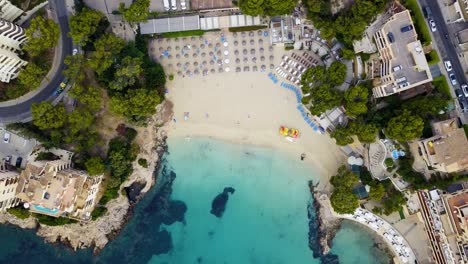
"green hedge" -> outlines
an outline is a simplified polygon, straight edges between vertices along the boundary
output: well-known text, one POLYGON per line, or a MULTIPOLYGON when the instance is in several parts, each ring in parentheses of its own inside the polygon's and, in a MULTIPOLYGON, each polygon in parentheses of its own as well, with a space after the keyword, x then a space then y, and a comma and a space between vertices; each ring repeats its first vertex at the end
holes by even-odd
POLYGON ((95 220, 100 217, 104 215, 107 211, 107 209, 108 208, 99 206, 95 208, 91 214, 93 220, 95 220))
POLYGON ((15 208, 11 208, 7 209, 7 212, 15 216, 20 219, 24 219, 28 218, 31 214, 29 211, 21 207, 17 207, 15 208))
POLYGON ((431 36, 424 17, 422 12, 417 2, 417 0, 401 0, 402 4, 408 9, 410 10, 412 14, 412 18, 415 25, 415 29, 418 35, 418 37, 424 45, 429 45, 432 41, 431 36))
POLYGON ((231 32, 237 32, 252 31, 260 29, 263 29, 269 27, 266 25, 260 25, 256 26, 252 26, 236 27, 230 27, 229 30, 231 32))
POLYGON ((197 36, 201 36, 206 32, 203 30, 192 30, 190 31, 169 32, 163 33, 160 35, 165 38, 175 38, 182 37, 197 36))
POLYGON ((438 54, 436 50, 433 50, 429 53, 428 53, 425 55, 429 65, 431 65, 436 64, 440 62, 440 59, 438 54))
POLYGON ((51 226, 58 226, 75 223, 78 221, 69 218, 63 217, 54 217, 46 215, 39 214, 33 213, 33 216, 37 219, 40 224, 51 226))
POLYGON ((440 93, 446 96, 447 98, 451 98, 452 96, 450 92, 450 88, 446 78, 444 78, 446 77, 442 75, 435 78, 434 78, 432 83, 435 89, 440 93))

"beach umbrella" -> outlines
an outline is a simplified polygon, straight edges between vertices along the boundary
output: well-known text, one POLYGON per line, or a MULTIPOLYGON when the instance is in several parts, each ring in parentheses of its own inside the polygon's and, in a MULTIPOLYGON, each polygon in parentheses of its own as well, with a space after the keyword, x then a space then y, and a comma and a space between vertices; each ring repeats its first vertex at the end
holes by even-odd
POLYGON ((169 54, 168 59, 172 59, 173 57, 174 56, 170 55, 169 54))
POLYGON ((194 74, 199 75, 200 73, 198 69, 195 69, 194 72, 194 74))
POLYGON ((263 34, 262 30, 258 30, 257 33, 258 36, 262 36, 262 32, 263 34))
POLYGON ((241 70, 241 68, 240 67, 236 67, 236 72, 240 72, 241 70))
POLYGON ((220 73, 224 72, 223 68, 221 66, 218 70, 219 74, 220 73))
POLYGON ((200 47, 200 48, 204 49, 205 48, 205 44, 201 44, 200 47))
POLYGON ((177 46, 176 45, 175 50, 179 51, 177 50, 180 50, 180 48, 181 47, 177 46))
POLYGON ((250 37, 253 37, 254 36, 254 32, 252 31, 250 31, 249 34, 250 37))
POLYGON ((237 37, 237 33, 235 31, 233 34, 233 37, 237 37))
POLYGON ((172 48, 171 47, 167 47, 166 51, 167 50, 168 51, 172 51, 172 48))
POLYGON ((193 64, 195 67, 199 65, 199 63, 195 61, 193 64))
POLYGON ((200 35, 198 39, 201 41, 203 40, 203 37, 201 36, 200 35))
POLYGON ((235 50, 234 53, 236 56, 239 55, 239 50, 235 50))
POLYGON ((183 72, 179 71, 178 70, 177 75, 181 76, 183 74, 181 73, 183 72))
POLYGON ((269 58, 270 60, 274 60, 274 56, 272 55, 270 55, 269 58))
POLYGON ((207 66, 207 61, 203 61, 202 64, 203 66, 207 66))
POLYGON ((221 59, 220 58, 217 62, 218 65, 222 65, 222 63, 223 63, 221 59))
POLYGON ((159 56, 159 60, 161 60, 165 57, 162 55, 161 55, 159 56))
POLYGON ((247 49, 243 49, 243 55, 247 55, 248 53, 247 49))
POLYGON ((255 43, 255 42, 252 38, 250 41, 250 45, 254 45, 255 43))
POLYGON ((269 50, 270 52, 273 51, 273 47, 271 46, 269 46, 269 50))
POLYGON ((261 39, 258 40, 259 44, 263 44, 263 40, 261 39))
POLYGON ((252 70, 255 72, 258 70, 257 66, 253 66, 252 70))
POLYGON ((219 43, 220 42, 216 43, 216 47, 218 48, 222 45, 219 43))
POLYGON ((163 40, 162 39, 158 39, 158 43, 162 43, 163 40))
POLYGON ((163 50, 163 47, 160 47, 159 50, 159 52, 163 52, 164 48, 163 50))
POLYGON ((229 53, 228 49, 227 51, 226 49, 224 52, 224 56, 225 54, 227 56, 229 53))
POLYGON ((188 63, 187 61, 184 65, 185 67, 189 67, 190 65, 189 61, 188 63))
POLYGON ((235 62, 238 63, 240 63, 240 59, 238 58, 236 58, 235 62))
POLYGON ((224 42, 223 45, 225 47, 229 46, 228 45, 228 42, 224 42))
POLYGON ((262 62, 265 61, 265 57, 263 56, 261 56, 260 59, 262 62))
POLYGON ((170 69, 171 68, 173 67, 173 64, 170 64, 168 65, 170 69))
POLYGON ((274 64, 270 64, 270 69, 274 69, 274 64))
POLYGON ((220 56, 221 54, 221 50, 219 50, 216 52, 217 56, 220 56))
POLYGON ((208 73, 208 70, 204 69, 206 70, 203 70, 203 74, 205 77, 208 73))
POLYGON ((181 67, 181 63, 180 62, 175 65, 179 68, 181 67))
POLYGON ((246 36, 246 32, 242 32, 241 34, 243 38, 244 37, 246 36))
POLYGON ((257 59, 256 57, 253 57, 252 60, 253 63, 256 63, 257 59))
POLYGON ((199 57, 198 56, 197 53, 193 53, 192 57, 195 58, 199 57))
POLYGON ((187 71, 186 72, 187 75, 191 75, 193 73, 189 70, 187 71))
POLYGON ((250 69, 250 67, 249 66, 245 66, 244 69, 244 71, 249 71, 250 69))
POLYGON ((188 58, 189 56, 189 54, 187 52, 185 55, 184 53, 184 58, 188 58))
POLYGON ((244 39, 242 42, 242 46, 246 46, 247 43, 244 39))
POLYGON ((255 49, 251 49, 250 52, 251 55, 254 55, 255 53, 255 49))
POLYGON ((208 46, 208 48, 213 48, 213 44, 211 43, 209 43, 208 46))
POLYGON ((215 61, 214 63, 214 60, 210 60, 210 65, 214 65, 215 61))
POLYGON ((230 68, 228 66, 226 69, 225 67, 225 72, 229 72, 230 70, 230 68))
POLYGON ((248 62, 248 58, 246 57, 244 57, 243 60, 243 62, 247 63, 248 62))
POLYGON ((194 41, 195 39, 195 37, 191 37, 191 41, 194 41))
POLYGON ((264 52, 264 48, 260 48, 259 50, 262 55, 264 52))
POLYGON ((215 69, 211 69, 210 72, 211 73, 215 73, 216 72, 215 69))
POLYGON ((225 59, 224 62, 225 63, 227 64, 231 61, 229 59, 225 59))
POLYGON ((238 44, 239 44, 237 40, 235 41, 234 42, 234 46, 238 46, 238 44))
POLYGON ((175 38, 175 42, 179 42, 179 38, 175 38))
POLYGON ((203 51, 201 54, 201 57, 205 57, 206 55, 205 51, 204 53, 203 51))
POLYGON ((210 58, 211 57, 215 54, 211 51, 209 53, 210 58))
POLYGON ((266 66, 265 65, 261 65, 261 69, 264 70, 266 70, 266 66))

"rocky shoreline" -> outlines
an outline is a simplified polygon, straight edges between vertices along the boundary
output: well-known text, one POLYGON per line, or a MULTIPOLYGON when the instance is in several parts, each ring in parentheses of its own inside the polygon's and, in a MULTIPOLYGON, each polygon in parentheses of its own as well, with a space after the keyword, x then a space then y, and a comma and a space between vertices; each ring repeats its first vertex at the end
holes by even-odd
POLYGON ((135 140, 140 147, 140 153, 133 164, 134 171, 122 185, 120 189, 130 190, 125 196, 121 191, 119 197, 108 202, 106 206, 107 213, 94 221, 82 222, 61 226, 51 226, 41 225, 32 217, 22 220, 6 212, 0 214, 0 224, 11 224, 26 229, 37 229, 37 235, 43 237, 47 243, 60 243, 74 250, 85 248, 94 248, 93 254, 97 254, 106 246, 108 242, 116 237, 132 217, 133 213, 133 208, 145 193, 155 184, 156 180, 155 174, 159 171, 161 165, 162 157, 167 152, 167 146, 166 144, 167 136, 163 126, 171 119, 172 113, 172 102, 165 101, 157 107, 157 114, 153 116, 145 128, 137 128, 138 134, 135 140), (145 169, 137 164, 138 158, 142 158, 148 161, 149 166, 145 169))

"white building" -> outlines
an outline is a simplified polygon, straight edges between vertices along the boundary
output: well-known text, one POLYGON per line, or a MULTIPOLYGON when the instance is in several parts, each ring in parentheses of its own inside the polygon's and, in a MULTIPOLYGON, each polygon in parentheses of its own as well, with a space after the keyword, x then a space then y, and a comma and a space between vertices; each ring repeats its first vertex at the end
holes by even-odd
POLYGON ((0 20, 0 48, 9 50, 13 51, 21 49, 20 45, 24 43, 27 39, 27 37, 23 28, 17 25, 10 22, 4 20, 0 20))
POLYGON ((5 163, 3 159, 0 163, 0 211, 4 211, 9 208, 17 206, 20 200, 16 198, 16 190, 18 183, 20 174, 15 171, 10 171, 6 170, 5 163))
POLYGON ((0 0, 0 18, 10 21, 13 21, 24 13, 21 9, 12 4, 11 3, 10 1, 6 0, 0 0))
POLYGON ((14 52, 4 49, 0 49, 0 81, 8 83, 11 79, 15 79, 18 75, 22 67, 24 67, 27 63, 27 62, 19 58, 14 52))

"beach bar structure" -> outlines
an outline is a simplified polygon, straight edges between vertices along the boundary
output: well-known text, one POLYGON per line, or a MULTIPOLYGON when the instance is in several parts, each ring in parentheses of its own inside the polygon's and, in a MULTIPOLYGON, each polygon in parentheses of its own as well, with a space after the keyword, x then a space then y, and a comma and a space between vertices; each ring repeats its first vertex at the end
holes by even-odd
POLYGON ((200 24, 202 30, 206 30, 226 28, 236 27, 253 26, 263 25, 261 18, 258 16, 252 17, 254 16, 242 15, 233 15, 229 16, 206 17, 200 18, 200 24))
POLYGON ((140 34, 157 34, 171 32, 175 32, 196 30, 200 30, 200 19, 198 15, 188 16, 172 17, 164 18, 152 19, 140 24, 140 34))

